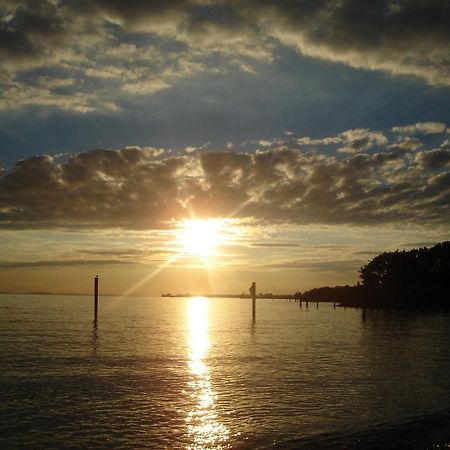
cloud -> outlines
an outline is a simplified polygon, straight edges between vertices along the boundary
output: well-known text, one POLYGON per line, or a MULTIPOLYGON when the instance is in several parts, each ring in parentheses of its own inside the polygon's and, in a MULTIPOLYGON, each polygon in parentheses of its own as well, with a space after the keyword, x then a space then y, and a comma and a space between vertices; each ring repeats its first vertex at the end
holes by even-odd
MULTIPOLYGON (((177 51, 161 50, 159 42, 142 36, 138 37, 136 43, 126 42, 137 37, 127 37, 125 30, 121 34, 97 5, 78 1, 52 2, 44 0, 40 2, 19 1, 15 2, 6 1, 2 6, 2 15, 0 19, 0 54, 2 66, 0 109, 8 110, 21 108, 33 105, 72 110, 83 113, 95 111, 105 112, 118 110, 121 97, 132 96, 136 97, 155 93, 170 86, 172 81, 202 69, 202 65, 192 60, 196 58, 183 49, 177 51)), ((151 30, 147 30, 146 36, 151 36, 151 30)))
POLYGON ((336 1, 328 0, 314 2, 307 0, 297 2, 265 2, 266 7, 256 9, 256 14, 260 21, 271 27, 271 33, 283 42, 291 44, 304 54, 323 59, 344 63, 356 68, 385 71, 395 75, 413 75, 424 79, 431 84, 450 85, 450 78, 448 68, 448 44, 450 37, 450 6, 441 0, 396 2, 388 0, 381 0, 369 6, 353 0, 336 1))
POLYGON ((344 142, 343 138, 341 137, 330 137, 319 139, 312 139, 309 137, 301 137, 303 138, 298 138, 296 142, 300 145, 329 145, 340 144, 344 142))
POLYGON ((64 37, 65 29, 61 16, 59 15, 57 7, 51 3, 46 1, 38 2, 12 2, 6 1, 2 7, 3 13, 0 22, 0 54, 8 60, 12 60, 20 62, 40 59, 46 57, 46 46, 51 46, 55 45, 64 37))
POLYGON ((411 125, 393 127, 391 131, 395 133, 412 134, 440 134, 446 132, 446 124, 439 122, 422 122, 411 125))
POLYGON ((361 260, 331 260, 327 261, 312 259, 303 259, 299 260, 291 260, 268 264, 261 266, 261 267, 269 269, 300 269, 306 271, 333 272, 354 271, 360 267, 363 261, 361 260))
POLYGON ((450 7, 441 0, 398 2, 387 0, 378 1, 369 8, 353 0, 336 1, 328 0, 313 2, 309 0, 282 2, 271 0, 262 2, 254 0, 240 1, 229 4, 194 1, 171 1, 161 4, 140 1, 126 2, 96 0, 92 2, 105 19, 114 21, 124 27, 135 31, 150 32, 187 41, 191 45, 221 47, 232 44, 237 47, 246 41, 257 47, 263 43, 267 45, 267 38, 276 39, 286 45, 292 45, 304 54, 347 64, 354 67, 387 71, 395 75, 415 75, 435 84, 449 84, 447 51, 450 34, 448 24, 450 20, 450 7))
POLYGON ((210 144, 210 142, 207 142, 203 144, 203 145, 195 147, 193 146, 186 146, 183 150, 187 153, 192 153, 192 152, 204 150, 208 148, 210 144))
POLYGON ((119 261, 136 262, 155 261, 159 261, 162 255, 166 255, 173 252, 173 250, 166 248, 140 249, 130 248, 126 248, 120 249, 104 250, 80 250, 79 253, 86 255, 91 255, 104 258, 113 258, 110 260, 119 261))
POLYGON ((0 269, 15 269, 41 267, 68 267, 75 266, 98 265, 105 265, 128 264, 136 264, 133 262, 129 262, 121 260, 105 259, 97 260, 99 259, 85 259, 78 259, 74 260, 49 260, 27 261, 0 261, 0 269))
MULTIPOLYGON (((313 152, 305 153, 282 142, 279 147, 253 152, 219 151, 204 151, 171 156, 160 149, 129 147, 118 150, 93 150, 62 158, 41 155, 19 161, 10 169, 0 173, 0 227, 14 229, 26 228, 157 229, 172 227, 174 221, 194 215, 201 217, 233 217, 253 220, 261 223, 304 224, 348 224, 352 225, 391 224, 422 224, 447 226, 450 218, 450 174, 448 167, 450 157, 445 143, 439 149, 425 150, 418 153, 404 149, 400 152, 385 145, 377 153, 333 156, 313 152)), ((375 132, 350 130, 345 136, 352 139, 363 136, 381 144, 385 139, 375 132)))
POLYGON ((283 248, 287 247, 289 248, 293 247, 297 247, 301 246, 299 244, 281 243, 252 243, 251 246, 254 247, 258 247, 277 248, 283 248))
POLYGON ((354 254, 359 255, 369 255, 367 256, 377 255, 381 253, 383 251, 368 251, 362 250, 364 251, 358 251, 354 252, 354 254))
POLYGON ((420 166, 427 170, 443 169, 450 166, 450 145, 443 148, 435 149, 425 152, 419 152, 416 157, 416 160, 420 166))
MULTIPOLYGON (((6 110, 33 105, 74 110, 82 113, 91 111, 118 110, 125 98, 151 95, 175 85, 181 80, 203 72, 223 73, 234 68, 255 76, 259 73, 258 65, 273 63, 281 47, 290 47, 307 56, 369 70, 380 70, 396 75, 410 75, 418 77, 434 85, 450 85, 448 52, 450 8, 443 0, 397 2, 379 0, 369 8, 353 0, 334 1, 326 0, 313 2, 309 0, 280 2, 276 0, 223 2, 206 2, 198 0, 171 0, 163 2, 137 0, 125 2, 116 0, 20 1, 3 0, 0 21, 0 57, 2 61, 1 87, 4 93, 0 102, 0 108, 6 110), (55 78, 55 82, 41 83, 45 79, 55 78), (20 99, 16 104, 13 100, 15 95, 20 99)), ((358 152, 356 143, 343 147, 343 151, 358 152)))
MULTIPOLYGON (((74 93, 70 95, 63 93, 58 93, 46 87, 40 86, 25 86, 19 83, 12 83, 4 90, 0 99, 0 109, 11 110, 16 110, 28 106, 54 107, 59 109, 72 111, 84 114, 89 112, 101 110, 103 113, 119 111, 119 107, 115 103, 96 99, 94 105, 92 95, 85 93, 74 93)), ((73 83, 65 85, 70 87, 73 83)))
POLYGON ((295 142, 301 147, 304 146, 337 146, 337 152, 339 153, 356 154, 365 152, 374 147, 381 147, 388 144, 388 139, 382 132, 359 128, 345 131, 337 136, 327 137, 316 139, 312 139, 308 137, 297 138, 295 142))
POLYGON ((437 244, 439 242, 435 241, 423 241, 419 242, 405 243, 399 245, 399 247, 408 248, 408 249, 415 248, 427 247, 431 247, 437 244))
POLYGON ((369 149, 374 146, 382 146, 388 144, 388 139, 381 132, 377 131, 372 131, 368 129, 355 129, 346 131, 341 134, 342 138, 346 141, 346 145, 338 149, 338 152, 343 153, 347 153, 354 154, 361 153, 369 149))
POLYGON ((389 147, 389 149, 402 151, 413 152, 417 150, 422 147, 423 144, 422 141, 417 138, 413 138, 408 136, 398 136, 397 140, 392 144, 389 147))

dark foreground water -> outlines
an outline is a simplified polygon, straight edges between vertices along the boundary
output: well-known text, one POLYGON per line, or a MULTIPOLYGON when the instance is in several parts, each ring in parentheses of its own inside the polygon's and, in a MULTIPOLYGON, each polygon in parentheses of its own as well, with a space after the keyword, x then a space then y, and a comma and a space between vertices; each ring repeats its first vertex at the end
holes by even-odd
POLYGON ((0 448, 9 449, 120 449, 179 449, 233 448, 240 449, 433 449, 450 447, 450 316, 438 314, 410 314, 390 312, 333 309, 332 305, 310 305, 309 310, 293 302, 258 300, 256 325, 251 324, 251 300, 217 299, 101 298, 98 327, 92 324, 92 301, 89 297, 63 296, 0 295, 0 448))

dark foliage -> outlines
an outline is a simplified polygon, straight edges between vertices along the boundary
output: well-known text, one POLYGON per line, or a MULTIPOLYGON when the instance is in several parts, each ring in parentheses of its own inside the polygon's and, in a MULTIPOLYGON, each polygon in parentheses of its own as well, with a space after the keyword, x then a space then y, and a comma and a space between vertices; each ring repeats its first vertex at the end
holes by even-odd
POLYGON ((337 301, 346 306, 421 309, 450 309, 450 240, 438 244, 431 248, 423 248, 406 251, 385 252, 375 257, 359 270, 361 281, 357 286, 347 286, 325 287, 309 290, 302 294, 300 298, 305 301, 337 301))
POLYGON ((296 294, 297 298, 303 301, 312 302, 317 302, 330 301, 343 303, 349 301, 357 301, 359 286, 351 286, 347 285, 345 286, 325 287, 315 288, 305 292, 300 295, 296 294))

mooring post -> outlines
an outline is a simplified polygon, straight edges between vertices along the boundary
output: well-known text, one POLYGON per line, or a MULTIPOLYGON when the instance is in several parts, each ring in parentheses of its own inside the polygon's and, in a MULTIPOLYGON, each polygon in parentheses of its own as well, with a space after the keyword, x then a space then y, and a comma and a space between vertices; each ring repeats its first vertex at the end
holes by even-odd
POLYGON ((256 283, 252 281, 252 285, 249 290, 252 296, 252 318, 253 322, 255 322, 256 314, 256 283))
POLYGON ((316 302, 316 307, 318 310, 319 306, 319 302, 316 302))
POLYGON ((333 302, 333 308, 336 309, 336 302, 333 302))
POLYGON ((99 278, 97 274, 96 277, 94 279, 94 321, 97 322, 98 310, 98 284, 99 278))

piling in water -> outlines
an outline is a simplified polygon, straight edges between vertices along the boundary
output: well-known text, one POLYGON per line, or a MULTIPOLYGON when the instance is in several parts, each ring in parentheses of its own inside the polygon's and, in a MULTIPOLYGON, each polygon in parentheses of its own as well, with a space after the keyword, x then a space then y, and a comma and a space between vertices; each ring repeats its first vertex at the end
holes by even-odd
POLYGON ((252 285, 249 290, 252 296, 252 321, 255 322, 256 316, 256 283, 252 281, 252 285))
POLYGON ((94 321, 97 322, 98 312, 98 284, 99 278, 97 274, 96 277, 94 279, 94 321))

